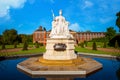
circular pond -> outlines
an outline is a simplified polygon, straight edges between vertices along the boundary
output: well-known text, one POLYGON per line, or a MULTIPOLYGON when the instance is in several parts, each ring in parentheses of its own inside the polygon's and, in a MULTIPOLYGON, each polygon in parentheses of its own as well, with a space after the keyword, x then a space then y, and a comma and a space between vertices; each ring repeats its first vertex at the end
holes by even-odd
MULTIPOLYGON (((120 80, 120 61, 113 59, 98 58, 94 57, 93 59, 94 59, 103 64, 103 69, 99 70, 99 71, 92 74, 91 74, 85 78, 79 78, 75 77, 74 79, 72 78, 74 80, 120 80)), ((17 64, 25 60, 26 59, 28 58, 19 58, 17 59, 13 59, 0 61, 0 80, 46 80, 46 78, 33 78, 19 71, 16 66, 17 64)), ((63 80, 64 78, 61 77, 62 79, 63 80)), ((57 77, 56 75, 55 77, 57 77)), ((66 80, 66 77, 65 79, 66 80)), ((68 80, 68 77, 67 79, 68 80)))

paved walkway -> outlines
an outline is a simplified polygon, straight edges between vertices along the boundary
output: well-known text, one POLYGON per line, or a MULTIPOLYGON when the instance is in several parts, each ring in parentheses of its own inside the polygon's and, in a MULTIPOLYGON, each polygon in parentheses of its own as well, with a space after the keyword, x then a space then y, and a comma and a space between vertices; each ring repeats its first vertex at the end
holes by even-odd
POLYGON ((115 56, 103 54, 98 54, 88 53, 78 52, 78 55, 89 56, 101 57, 106 58, 111 58, 116 59, 120 59, 120 56, 115 56))
MULTIPOLYGON (((110 48, 97 48, 98 50, 106 52, 114 52, 119 53, 120 51, 120 49, 110 48)), ((86 47, 87 49, 91 49, 92 51, 92 47, 86 47)))

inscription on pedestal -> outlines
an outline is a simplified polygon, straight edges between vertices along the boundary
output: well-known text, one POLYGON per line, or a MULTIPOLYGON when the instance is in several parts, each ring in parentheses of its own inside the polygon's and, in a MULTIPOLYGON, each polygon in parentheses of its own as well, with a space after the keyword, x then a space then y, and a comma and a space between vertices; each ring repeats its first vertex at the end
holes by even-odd
POLYGON ((60 43, 58 43, 53 46, 54 48, 54 50, 59 51, 65 51, 67 47, 66 44, 60 43))

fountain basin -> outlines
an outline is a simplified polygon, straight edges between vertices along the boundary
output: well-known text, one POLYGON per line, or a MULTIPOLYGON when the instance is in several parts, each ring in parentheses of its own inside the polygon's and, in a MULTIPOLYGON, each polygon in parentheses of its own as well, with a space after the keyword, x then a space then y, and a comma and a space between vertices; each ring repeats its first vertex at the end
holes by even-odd
POLYGON ((54 60, 50 61, 52 60, 49 61, 49 60, 45 60, 41 57, 32 57, 34 58, 30 58, 18 64, 17 63, 17 68, 23 72, 24 72, 33 77, 49 76, 47 75, 52 76, 56 76, 54 75, 60 76, 64 76, 64 75, 68 76, 73 75, 71 76, 85 77, 89 74, 101 69, 102 68, 102 64, 94 60, 89 58, 79 57, 77 59, 69 60, 70 61, 66 60, 68 61, 63 60, 65 61, 61 60, 62 61, 58 60, 54 60), (53 61, 55 62, 57 63, 53 63, 53 61), (47 63, 45 62, 47 61, 47 63))

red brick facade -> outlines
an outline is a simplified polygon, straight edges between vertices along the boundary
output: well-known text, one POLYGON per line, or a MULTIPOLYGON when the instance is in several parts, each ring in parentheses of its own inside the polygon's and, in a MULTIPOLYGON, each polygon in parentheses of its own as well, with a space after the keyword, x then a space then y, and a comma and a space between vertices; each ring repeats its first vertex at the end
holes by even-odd
POLYGON ((33 42, 34 44, 37 40, 38 43, 43 43, 45 46, 46 42, 46 31, 37 31, 33 33, 33 42))
POLYGON ((93 39, 94 38, 98 38, 105 37, 105 33, 103 32, 80 32, 76 33, 76 37, 75 37, 77 41, 78 39, 78 42, 89 41, 93 39))
MULTIPOLYGON (((94 38, 96 38, 105 37, 105 33, 103 32, 75 32, 71 30, 70 31, 71 35, 72 34, 76 41, 78 41, 78 43, 81 42, 85 41, 89 41, 93 39, 94 38)), ((33 34, 33 43, 37 42, 36 41, 40 43, 44 43, 42 44, 46 45, 46 39, 49 38, 50 31, 46 32, 48 31, 37 29, 39 30, 36 30, 33 34)))

